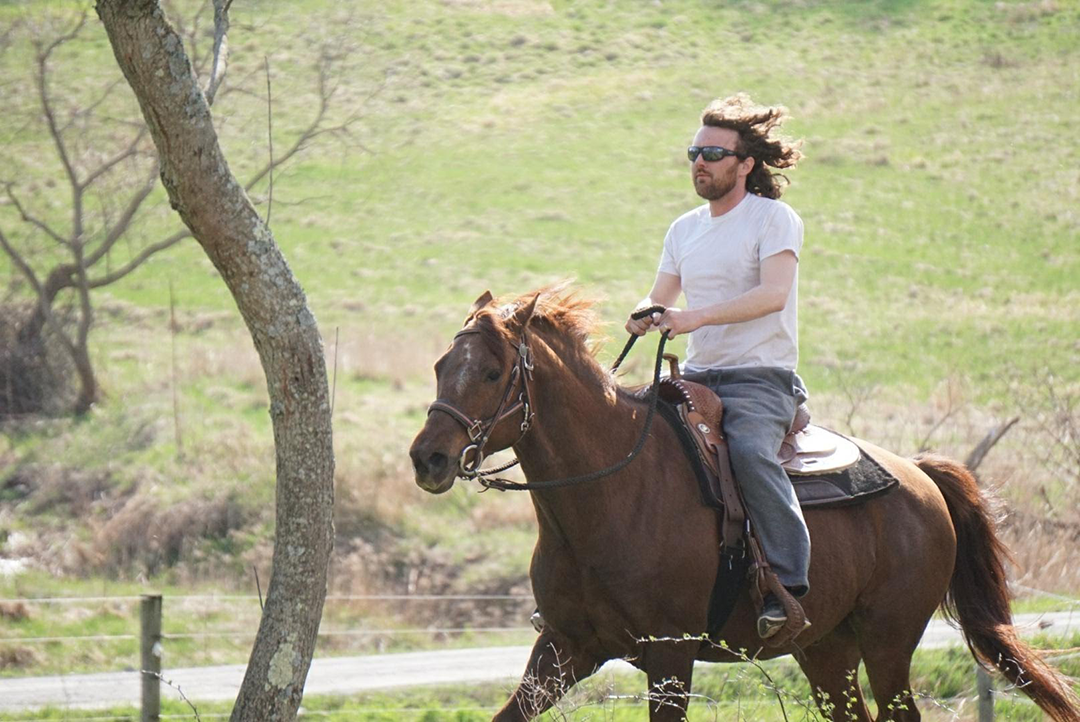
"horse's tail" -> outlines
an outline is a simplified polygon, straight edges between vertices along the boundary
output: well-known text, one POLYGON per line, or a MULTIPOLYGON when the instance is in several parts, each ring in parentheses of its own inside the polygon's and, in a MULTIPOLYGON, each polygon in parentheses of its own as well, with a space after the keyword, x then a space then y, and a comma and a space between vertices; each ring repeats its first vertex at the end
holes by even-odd
POLYGON ((1044 661, 1038 653, 1020 640, 1013 625, 1004 562, 1011 554, 996 534, 994 517, 989 501, 978 488, 975 478, 964 465, 939 456, 923 455, 915 459, 917 466, 934 481, 944 496, 956 532, 957 542, 956 562, 949 589, 943 604, 946 615, 959 623, 969 648, 975 656, 996 666, 1007 679, 1027 695, 1056 722, 1080 722, 1080 699, 1072 690, 1067 679, 1044 661))

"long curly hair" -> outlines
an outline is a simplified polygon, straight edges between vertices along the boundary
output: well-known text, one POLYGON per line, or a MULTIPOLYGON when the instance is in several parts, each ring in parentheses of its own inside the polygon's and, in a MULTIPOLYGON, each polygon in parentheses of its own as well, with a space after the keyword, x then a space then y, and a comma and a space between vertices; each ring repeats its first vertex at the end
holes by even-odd
POLYGON ((770 171, 768 167, 783 169, 794 167, 803 156, 799 149, 802 141, 794 141, 779 135, 779 128, 789 117, 787 108, 782 106, 770 107, 756 105, 746 93, 739 93, 723 99, 716 99, 702 111, 701 125, 731 129, 739 133, 738 153, 754 158, 754 166, 747 178, 747 190, 757 195, 773 199, 779 198, 789 181, 783 174, 770 171))

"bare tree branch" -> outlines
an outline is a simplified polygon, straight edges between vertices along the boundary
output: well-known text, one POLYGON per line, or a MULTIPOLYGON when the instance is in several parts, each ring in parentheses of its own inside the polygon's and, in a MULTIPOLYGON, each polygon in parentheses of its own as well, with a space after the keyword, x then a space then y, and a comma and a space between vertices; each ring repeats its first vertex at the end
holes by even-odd
POLYGON ((167 249, 184 239, 191 236, 191 231, 185 228, 154 244, 144 247, 140 253, 125 265, 97 279, 93 279, 88 282, 88 287, 92 289, 111 284, 127 275, 156 253, 167 249))
POLYGON ((12 247, 4 234, 0 230, 0 246, 11 259, 13 263, 25 276, 33 288, 38 298, 38 308, 43 317, 45 323, 51 327, 70 355, 74 358, 77 352, 73 343, 56 321, 51 311, 51 302, 48 298, 48 292, 42 285, 31 268, 17 251, 12 247))
POLYGON ((145 200, 157 186, 158 174, 158 164, 155 162, 151 173, 147 179, 131 198, 127 206, 115 224, 110 228, 102 242, 94 252, 87 256, 86 263, 87 268, 98 262, 127 230, 145 200))
POLYGON ((212 106, 219 87, 223 81, 226 73, 229 49, 227 35, 229 28, 229 21, 228 12, 233 0, 214 0, 214 10, 215 36, 211 74, 205 93, 207 103, 212 106))
POLYGON ((18 252, 11 246, 2 230, 0 230, 0 246, 10 258, 15 266, 26 278, 39 297, 43 294, 43 289, 40 282, 30 266, 26 262, 18 252))
POLYGON ((56 48, 65 43, 70 41, 76 37, 84 26, 88 16, 88 11, 84 8, 75 26, 67 33, 56 38, 50 43, 42 48, 41 44, 38 44, 39 49, 46 57, 52 53, 56 48))
POLYGON ((918 451, 921 453, 929 450, 929 442, 934 433, 963 408, 964 404, 962 400, 957 400, 957 390, 955 387, 955 381, 951 376, 948 380, 947 399, 945 413, 932 425, 918 445, 918 451))
POLYGON ((30 223, 44 232, 50 237, 59 243, 65 246, 69 245, 68 239, 62 236, 43 221, 35 217, 28 214, 19 200, 15 195, 13 189, 13 182, 5 182, 5 189, 9 198, 19 213, 23 221, 30 223))
POLYGON ((268 138, 269 160, 269 184, 267 205, 266 222, 268 226, 270 224, 273 198, 273 173, 274 163, 273 146, 272 123, 272 96, 270 72, 268 57, 264 55, 264 60, 266 76, 267 92, 267 116, 268 138))
MULTIPOLYGON (((348 135, 350 127, 361 119, 361 115, 358 111, 351 114, 340 124, 333 126, 322 126, 330 107, 330 101, 336 89, 328 87, 328 79, 334 62, 329 53, 323 52, 320 58, 318 80, 319 104, 314 117, 284 154, 272 159, 251 177, 244 187, 246 191, 250 191, 273 170, 283 165, 304 148, 314 139, 325 134, 348 135)), ((385 87, 385 83, 378 87, 367 96, 366 100, 373 98, 385 87)), ((371 152, 361 144, 355 143, 367 152, 371 152)))
POLYGON ((139 152, 139 145, 146 135, 146 128, 143 126, 125 149, 115 155, 101 164, 98 168, 88 174, 86 178, 80 183, 80 188, 85 189, 91 185, 95 180, 106 173, 118 164, 129 158, 136 156, 139 152))
POLYGON ((110 96, 115 89, 123 84, 122 76, 108 85, 98 98, 85 108, 78 109, 73 112, 67 123, 62 126, 61 133, 65 132, 71 128, 77 120, 88 117, 110 96))
POLYGON ((47 66, 50 55, 59 46, 73 39, 80 32, 86 21, 87 15, 85 9, 77 23, 70 32, 55 39, 45 47, 38 43, 37 68, 35 79, 43 112, 52 138, 63 166, 71 184, 74 188, 78 189, 79 183, 76 173, 67 151, 53 111, 47 88, 47 66))
POLYGON ((972 451, 965 460, 965 465, 970 471, 974 472, 992 448, 1021 418, 1017 416, 1011 419, 1007 422, 994 427, 986 435, 972 451))

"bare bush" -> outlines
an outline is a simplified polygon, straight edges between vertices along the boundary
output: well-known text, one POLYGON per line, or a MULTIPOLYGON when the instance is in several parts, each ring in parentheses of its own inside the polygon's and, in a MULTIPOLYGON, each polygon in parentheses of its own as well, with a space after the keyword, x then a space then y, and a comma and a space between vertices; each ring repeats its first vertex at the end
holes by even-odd
MULTIPOLYGON (((70 380, 73 370, 69 359, 52 333, 45 332, 33 343, 19 343, 15 320, 27 317, 31 313, 27 303, 7 303, 0 306, 0 418, 16 418, 33 413, 56 414, 73 403, 74 395, 70 380)), ((67 325, 61 318, 58 322, 61 326, 67 325)))
POLYGON ((23 601, 5 601, 0 603, 0 620, 7 622, 19 622, 27 620, 31 618, 31 613, 29 608, 23 601))
POLYGON ((19 512, 32 515, 47 514, 69 519, 86 519, 95 514, 111 514, 134 491, 133 487, 118 484, 108 470, 78 468, 62 464, 25 463, 13 467, 0 480, 0 500, 15 505, 19 512))
POLYGON ((0 648, 0 671, 24 669, 34 666, 39 663, 40 656, 38 652, 32 648, 23 646, 5 646, 0 648))
POLYGON ((151 575, 192 556, 201 542, 208 540, 225 540, 231 532, 244 526, 251 514, 232 496, 223 496, 212 500, 192 499, 162 508, 157 501, 145 496, 138 496, 130 500, 102 529, 95 543, 106 567, 117 572, 144 572, 151 575))
POLYGON ((1012 551, 1015 562, 1014 581, 1022 585, 1046 591, 1067 594, 1080 594, 1080 569, 1075 562, 1075 550, 1080 547, 1080 515, 1070 520, 1057 520, 1043 514, 1014 509, 1004 520, 1001 526, 1002 538, 1012 551))
POLYGON ((1080 485, 1080 383, 1069 384, 1050 371, 1043 371, 1035 388, 1039 389, 1037 398, 1028 397, 1022 401, 1023 405, 1031 409, 1034 421, 1043 434, 1045 442, 1041 456, 1042 463, 1051 474, 1061 479, 1074 490, 1080 485))

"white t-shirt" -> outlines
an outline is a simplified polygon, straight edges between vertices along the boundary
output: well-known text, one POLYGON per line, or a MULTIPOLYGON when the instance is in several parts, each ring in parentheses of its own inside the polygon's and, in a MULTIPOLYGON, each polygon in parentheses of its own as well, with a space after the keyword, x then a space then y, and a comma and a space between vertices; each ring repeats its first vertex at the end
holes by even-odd
MULTIPOLYGON (((748 193, 736 207, 721 216, 711 217, 708 203, 679 217, 668 229, 658 271, 678 276, 690 310, 732 299, 760 285, 760 261, 768 257, 790 249, 798 258, 803 240, 803 224, 799 216, 786 203, 748 193)), ((745 367, 779 367, 795 371, 798 359, 797 320, 797 271, 784 309, 750 321, 732 324, 703 326, 690 334, 685 370, 691 372, 720 368, 745 367)))

